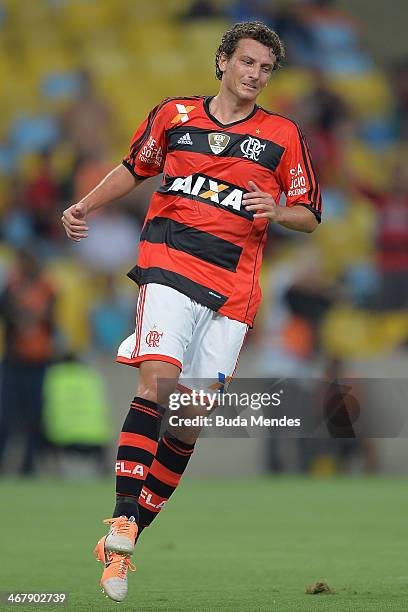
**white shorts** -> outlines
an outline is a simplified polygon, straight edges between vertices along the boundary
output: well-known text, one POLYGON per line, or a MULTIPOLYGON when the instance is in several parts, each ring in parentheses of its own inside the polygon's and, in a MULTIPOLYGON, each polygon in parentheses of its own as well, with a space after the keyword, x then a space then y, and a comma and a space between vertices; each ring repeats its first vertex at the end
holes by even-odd
POLYGON ((118 362, 137 367, 144 361, 157 360, 172 363, 181 369, 180 381, 185 380, 188 388, 203 388, 202 383, 203 379, 227 384, 234 375, 240 354, 248 329, 248 325, 219 314, 170 287, 159 284, 151 283, 141 287, 138 299, 135 332, 120 344, 117 358, 118 362))

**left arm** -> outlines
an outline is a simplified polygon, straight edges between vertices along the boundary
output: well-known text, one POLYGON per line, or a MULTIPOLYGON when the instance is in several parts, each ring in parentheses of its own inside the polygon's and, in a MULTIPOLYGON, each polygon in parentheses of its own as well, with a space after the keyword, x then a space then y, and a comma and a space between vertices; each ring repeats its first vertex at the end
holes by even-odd
POLYGON ((262 191, 253 181, 249 181, 250 192, 242 196, 247 210, 254 211, 254 218, 266 218, 271 223, 277 223, 289 229, 309 233, 314 231, 321 220, 322 202, 320 189, 306 142, 299 128, 294 122, 287 121, 287 135, 283 154, 275 171, 274 177, 281 190, 286 196, 286 206, 277 205, 273 197, 268 193, 262 191))
POLYGON ((268 219, 270 223, 277 223, 289 229, 309 233, 313 232, 318 225, 317 219, 313 212, 300 204, 290 207, 277 206, 274 200, 270 194, 261 191, 253 181, 249 181, 251 192, 244 194, 243 198, 246 209, 256 211, 253 218, 264 218, 268 219))

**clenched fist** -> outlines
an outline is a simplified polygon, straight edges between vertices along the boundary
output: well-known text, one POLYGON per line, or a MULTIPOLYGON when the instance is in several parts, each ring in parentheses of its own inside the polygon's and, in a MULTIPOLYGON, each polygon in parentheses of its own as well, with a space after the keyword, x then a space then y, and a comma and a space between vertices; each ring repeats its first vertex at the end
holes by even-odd
POLYGON ((82 238, 86 238, 88 235, 88 228, 86 223, 87 207, 83 202, 80 202, 71 206, 64 211, 61 219, 66 233, 71 240, 79 242, 82 238))

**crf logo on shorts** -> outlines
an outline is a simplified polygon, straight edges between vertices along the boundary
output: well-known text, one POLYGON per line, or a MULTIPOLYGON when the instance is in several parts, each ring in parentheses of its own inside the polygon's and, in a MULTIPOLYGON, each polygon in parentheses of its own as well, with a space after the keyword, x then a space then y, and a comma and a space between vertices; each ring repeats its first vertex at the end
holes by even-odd
POLYGON ((155 330, 151 330, 146 336, 146 338, 145 338, 147 346, 151 348, 155 348, 159 347, 160 342, 162 335, 163 337, 163 332, 159 332, 155 330))

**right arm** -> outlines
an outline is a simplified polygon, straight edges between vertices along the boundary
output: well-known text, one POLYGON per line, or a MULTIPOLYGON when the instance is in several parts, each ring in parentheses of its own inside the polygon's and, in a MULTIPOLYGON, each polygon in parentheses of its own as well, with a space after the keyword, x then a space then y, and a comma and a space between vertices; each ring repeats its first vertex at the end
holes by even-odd
POLYGON ((62 221, 67 235, 71 240, 78 241, 87 236, 88 229, 86 219, 88 213, 101 207, 114 200, 126 195, 147 178, 154 176, 162 172, 166 153, 166 122, 169 116, 160 112, 168 100, 164 100, 161 104, 154 108, 136 131, 131 141, 129 154, 120 165, 115 168, 88 194, 78 202, 65 210, 62 217, 62 221))
POLYGON ((136 179, 122 163, 115 168, 89 193, 76 204, 72 205, 63 212, 62 221, 66 233, 69 238, 74 241, 79 241, 87 236, 88 229, 86 219, 88 213, 101 207, 112 201, 125 196, 137 186, 142 183, 144 179, 136 179))

